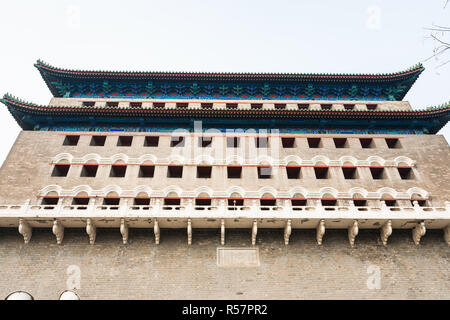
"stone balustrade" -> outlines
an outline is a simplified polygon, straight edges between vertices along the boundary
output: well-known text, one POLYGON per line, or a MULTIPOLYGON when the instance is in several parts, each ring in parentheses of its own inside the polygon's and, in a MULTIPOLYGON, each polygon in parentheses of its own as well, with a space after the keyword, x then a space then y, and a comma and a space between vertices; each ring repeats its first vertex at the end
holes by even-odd
POLYGON ((257 205, 247 206, 229 206, 224 203, 218 206, 196 206, 191 203, 185 206, 147 205, 128 205, 126 201, 120 205, 64 205, 60 203, 56 205, 30 205, 28 200, 24 205, 0 205, 0 227, 18 227, 27 244, 30 240, 33 227, 51 228, 57 239, 58 244, 62 243, 65 228, 86 228, 91 245, 95 242, 96 228, 119 228, 123 237, 123 243, 127 244, 129 228, 153 228, 159 244, 160 228, 187 228, 189 243, 192 243, 193 230, 197 228, 216 228, 221 230, 221 243, 225 242, 225 228, 250 228, 252 235, 252 243, 255 243, 258 228, 278 228, 283 230, 285 243, 289 244, 289 238, 292 229, 316 229, 318 244, 321 244, 326 229, 347 229, 349 236, 349 242, 353 247, 359 229, 380 229, 380 235, 383 245, 387 244, 388 237, 392 234, 393 229, 411 229, 414 243, 419 244, 427 229, 443 229, 445 241, 450 245, 450 204, 447 202, 445 207, 421 207, 416 203, 411 207, 389 207, 383 204, 379 207, 356 207, 351 202, 349 206, 308 206, 261 206, 257 205))

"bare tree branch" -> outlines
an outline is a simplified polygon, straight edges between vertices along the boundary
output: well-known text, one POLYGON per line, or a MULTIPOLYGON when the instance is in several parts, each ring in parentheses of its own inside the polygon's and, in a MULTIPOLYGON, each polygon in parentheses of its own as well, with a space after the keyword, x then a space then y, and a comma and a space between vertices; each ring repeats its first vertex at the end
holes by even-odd
MULTIPOLYGON (((433 51, 433 55, 423 61, 428 61, 433 58, 437 61, 441 59, 439 58, 450 49, 450 43, 447 39, 443 40, 445 36, 450 34, 450 27, 446 26, 439 25, 432 23, 432 27, 423 28, 430 31, 430 35, 426 38, 430 38, 434 41, 435 45, 433 51)), ((450 62, 450 60, 446 60, 435 67, 437 69, 446 65, 450 62)), ((444 11, 448 4, 449 4, 450 0, 446 0, 444 6, 444 11)))
POLYGON ((450 60, 447 60, 447 61, 437 66, 437 68, 441 67, 449 63, 450 63, 450 60))
POLYGON ((450 49, 450 48, 446 47, 448 48, 444 48, 440 51, 435 51, 434 49, 434 54, 426 59, 422 61, 425 62, 426 62, 432 59, 432 58, 436 58, 437 60, 437 57, 447 50, 450 49))
POLYGON ((450 31, 450 28, 438 26, 435 26, 438 28, 423 28, 426 30, 441 32, 446 32, 450 31))
POLYGON ((445 46, 450 47, 450 43, 443 41, 436 37, 435 35, 431 34, 431 36, 432 38, 440 43, 445 46))

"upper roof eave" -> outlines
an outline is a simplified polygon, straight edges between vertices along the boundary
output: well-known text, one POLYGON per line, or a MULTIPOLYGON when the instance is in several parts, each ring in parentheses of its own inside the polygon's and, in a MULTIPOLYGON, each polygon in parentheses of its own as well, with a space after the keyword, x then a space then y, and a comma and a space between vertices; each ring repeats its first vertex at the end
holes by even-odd
POLYGON ((91 80, 95 79, 116 80, 175 80, 208 81, 290 81, 294 82, 303 81, 336 82, 391 82, 411 78, 411 85, 425 68, 420 63, 406 70, 392 73, 374 74, 329 74, 307 73, 303 74, 297 73, 225 73, 203 72, 146 72, 124 71, 75 70, 56 67, 37 59, 35 66, 40 72, 52 92, 56 91, 50 82, 48 77, 66 79, 72 79, 91 80))

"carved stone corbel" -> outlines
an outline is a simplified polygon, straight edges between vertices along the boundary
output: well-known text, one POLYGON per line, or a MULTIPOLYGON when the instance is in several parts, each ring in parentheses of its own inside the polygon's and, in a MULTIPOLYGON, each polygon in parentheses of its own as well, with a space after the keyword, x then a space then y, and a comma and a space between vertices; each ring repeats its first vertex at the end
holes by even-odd
POLYGON ((158 245, 160 241, 160 231, 159 224, 157 219, 155 219, 154 224, 154 230, 155 240, 155 244, 157 244, 158 245))
POLYGON ((189 245, 193 244, 192 243, 192 224, 191 219, 188 219, 187 228, 188 244, 189 245))
POLYGON ((221 245, 225 245, 225 220, 223 219, 221 219, 221 245))
POLYGON ((63 240, 64 234, 64 227, 61 223, 60 221, 55 219, 53 224, 52 231, 55 236, 56 236, 56 240, 58 245, 61 245, 63 240))
POLYGON ((257 222, 256 218, 253 222, 252 229, 252 245, 255 245, 256 243, 257 230, 258 230, 257 226, 257 222))
POLYGON ((359 231, 358 222, 359 221, 355 220, 354 221, 350 227, 349 225, 348 232, 348 236, 349 242, 352 248, 354 246, 356 237, 357 236, 359 231))
POLYGON ((18 232, 22 235, 24 239, 24 243, 27 244, 30 242, 32 235, 32 228, 24 219, 20 218, 19 221, 18 232))
POLYGON ((412 237, 415 244, 415 245, 419 245, 420 243, 421 238, 425 235, 426 231, 426 229, 424 221, 422 221, 416 224, 416 225, 412 230, 412 237))
POLYGON ((322 245, 322 240, 325 233, 326 228, 325 227, 325 220, 323 219, 322 218, 319 222, 317 227, 316 228, 316 237, 317 243, 318 245, 322 245))
POLYGON ((95 242, 96 238, 96 226, 95 226, 90 218, 88 218, 87 221, 86 227, 86 231, 89 237, 89 242, 92 246, 95 242))
POLYGON ((286 225, 284 231, 284 240, 286 246, 287 244, 288 246, 290 237, 292 230, 291 219, 289 219, 286 221, 286 225))
POLYGON ((388 245, 387 244, 387 241, 389 237, 392 233, 392 224, 391 220, 389 220, 381 227, 380 234, 381 240, 384 246, 388 245))
POLYGON ((444 228, 444 239, 449 246, 450 246, 450 224, 448 225, 444 228))
POLYGON ((128 243, 129 229, 128 225, 126 223, 124 218, 121 218, 120 231, 122 235, 123 244, 126 245, 128 243))

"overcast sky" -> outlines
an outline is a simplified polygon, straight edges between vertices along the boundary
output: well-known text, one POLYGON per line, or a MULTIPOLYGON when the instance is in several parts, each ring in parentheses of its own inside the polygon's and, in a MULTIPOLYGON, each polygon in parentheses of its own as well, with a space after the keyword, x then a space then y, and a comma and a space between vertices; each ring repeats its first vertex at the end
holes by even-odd
MULTIPOLYGON (((450 101, 450 64, 437 67, 450 58, 450 51, 438 61, 429 58, 437 44, 429 38, 430 31, 425 29, 435 24, 450 26, 450 4, 444 9, 445 0, 373 1, 354 0, 328 1, 246 0, 172 1, 113 1, 87 1, 41 0, 37 1, 0 1, 0 29, 2 44, 0 64, 0 95, 8 92, 32 102, 47 104, 52 96, 33 64, 39 58, 55 66, 81 69, 160 71, 276 72, 359 73, 380 73, 401 71, 422 61, 426 69, 405 98, 415 108, 423 108, 450 101)), ((0 105, 0 125, 2 132, 0 148, 0 164, 4 160, 20 129, 3 105, 0 105)), ((448 125, 441 132, 450 142, 450 126, 448 125)))

